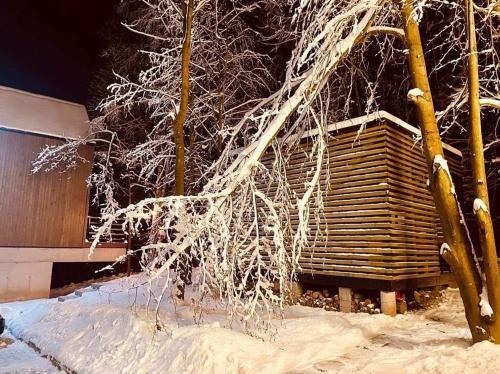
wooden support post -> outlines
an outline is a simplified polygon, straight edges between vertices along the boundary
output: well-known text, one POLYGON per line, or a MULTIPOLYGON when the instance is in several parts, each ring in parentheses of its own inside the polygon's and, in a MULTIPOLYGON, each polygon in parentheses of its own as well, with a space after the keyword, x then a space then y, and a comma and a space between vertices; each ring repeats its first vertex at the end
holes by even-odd
POLYGON ((339 291, 340 311, 343 312, 348 313, 352 312, 352 290, 351 288, 347 288, 339 287, 339 291))
POLYGON ((396 295, 395 291, 381 291, 380 294, 381 305, 381 309, 382 313, 391 316, 395 316, 397 312, 396 299, 396 295))

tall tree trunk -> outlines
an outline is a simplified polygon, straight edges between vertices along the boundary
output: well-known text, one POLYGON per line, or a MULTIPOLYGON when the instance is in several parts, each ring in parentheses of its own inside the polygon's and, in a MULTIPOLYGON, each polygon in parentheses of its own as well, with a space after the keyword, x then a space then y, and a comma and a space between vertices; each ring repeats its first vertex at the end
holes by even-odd
MULTIPOLYGON (((127 246, 126 248, 127 258, 126 262, 127 266, 127 276, 131 276, 131 265, 132 257, 131 259, 132 241, 132 223, 129 221, 127 225, 127 246)), ((127 180, 128 182, 128 204, 131 205, 132 203, 132 188, 130 176, 129 176, 127 180)))
POLYGON ((190 63, 192 38, 192 26, 194 6, 194 0, 181 1, 181 7, 183 14, 184 35, 183 40, 181 56, 181 93, 180 98, 179 111, 173 125, 173 129, 175 148, 175 195, 184 195, 185 191, 184 179, 185 175, 185 155, 184 132, 184 125, 186 121, 188 110, 190 87, 189 83, 190 73, 189 67, 190 63))
POLYGON ((189 155, 189 183, 188 181, 189 194, 192 195, 194 194, 195 174, 195 159, 194 155, 195 151, 195 125, 193 121, 191 121, 189 128, 189 150, 190 148, 189 155))
MULTIPOLYGON (((183 16, 184 34, 181 55, 181 93, 180 98, 179 111, 175 120, 173 129, 175 148, 175 195, 185 195, 185 155, 184 132, 184 125, 186 121, 188 110, 190 87, 189 83, 190 73, 189 67, 191 55, 192 35, 192 29, 194 6, 194 0, 180 0, 183 16)), ((184 294, 185 286, 190 280, 190 271, 191 266, 189 258, 187 259, 180 259, 178 269, 178 276, 176 297, 180 299, 184 299, 184 294)), ((189 257, 188 252, 185 257, 189 257)))
MULTIPOLYGON (((481 114, 478 61, 473 2, 472 0, 464 0, 465 15, 467 26, 468 45, 469 49, 468 66, 469 110, 469 131, 474 193, 476 198, 474 202, 474 211, 478 225, 480 242, 483 256, 484 278, 482 283, 486 282, 486 290, 482 290, 484 299, 486 294, 495 314, 500 312, 500 278, 493 226, 489 210, 489 202, 486 171, 483 150, 483 145, 481 123, 481 114)), ((500 344, 500 319, 494 315, 490 328, 491 337, 500 344)))
POLYGON ((466 316, 474 343, 490 338, 489 325, 482 319, 479 306, 480 302, 481 282, 478 270, 474 263, 472 252, 472 245, 466 231, 465 221, 459 207, 452 180, 445 159, 431 94, 418 23, 416 19, 412 0, 404 0, 402 11, 406 39, 409 50, 409 67, 413 88, 409 94, 409 98, 415 103, 421 128, 423 141, 423 148, 426 156, 429 172, 430 186, 443 229, 446 244, 442 246, 441 252, 445 260, 449 263, 459 287, 464 304, 466 316))

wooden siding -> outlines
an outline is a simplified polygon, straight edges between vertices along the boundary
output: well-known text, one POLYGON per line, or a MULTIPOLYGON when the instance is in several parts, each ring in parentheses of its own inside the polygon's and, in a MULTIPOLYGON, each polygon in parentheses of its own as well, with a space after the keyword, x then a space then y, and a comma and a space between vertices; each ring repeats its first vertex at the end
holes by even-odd
MULTIPOLYGON (((91 173, 92 162, 82 163, 76 168, 67 173, 56 172, 31 174, 32 163, 36 157, 37 153, 47 144, 52 145, 61 144, 63 140, 25 133, 0 129, 0 247, 82 247, 84 243, 88 205, 88 190, 86 184, 86 179, 91 173)), ((80 155, 87 160, 92 161, 93 151, 92 146, 83 146, 80 151, 80 155)))
MULTIPOLYGON (((406 130, 390 123, 371 124, 358 136, 357 127, 334 133, 328 143, 328 153, 322 177, 324 208, 317 223, 312 209, 311 213, 309 249, 304 250, 299 261, 303 274, 324 275, 389 280, 431 277, 440 275, 439 249, 441 242, 439 224, 432 197, 427 188, 427 167, 420 147, 406 130)), ((311 178, 311 171, 315 166, 316 160, 308 160, 306 156, 311 150, 311 144, 304 141, 292 155, 286 167, 288 180, 298 197, 304 190, 304 183, 311 178)), ((457 156, 447 152, 452 172, 460 172, 460 161, 457 156)), ((290 220, 293 228, 298 224, 297 212, 292 210, 290 220)), ((263 162, 269 165, 273 160, 267 156, 263 162)), ((270 191, 274 191, 275 187, 271 186, 270 191)))

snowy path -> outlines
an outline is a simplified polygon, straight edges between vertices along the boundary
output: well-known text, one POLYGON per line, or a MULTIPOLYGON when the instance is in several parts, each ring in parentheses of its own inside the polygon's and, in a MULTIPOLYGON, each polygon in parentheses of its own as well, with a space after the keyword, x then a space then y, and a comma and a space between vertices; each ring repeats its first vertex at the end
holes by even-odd
POLYGON ((14 339, 13 343, 4 348, 0 348, 0 374, 17 374, 40 373, 59 373, 59 371, 46 359, 37 354, 34 350, 24 343, 16 339, 6 331, 1 338, 4 339, 14 339))
MULTIPOLYGON (((367 343, 358 345, 347 353, 334 359, 317 362, 301 373, 307 374, 328 373, 354 373, 358 372, 374 374, 409 373, 470 373, 495 374, 500 372, 499 347, 486 342, 470 347, 470 337, 466 327, 461 301, 457 290, 447 290, 446 299, 441 305, 429 310, 396 317, 393 323, 373 335, 367 343)), ((369 317, 362 315, 352 315, 346 317, 358 325, 370 324, 369 317)))

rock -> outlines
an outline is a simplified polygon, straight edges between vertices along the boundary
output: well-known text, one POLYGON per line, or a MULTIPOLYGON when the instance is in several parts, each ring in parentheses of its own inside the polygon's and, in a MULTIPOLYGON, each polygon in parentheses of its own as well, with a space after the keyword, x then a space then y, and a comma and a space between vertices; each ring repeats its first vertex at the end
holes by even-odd
POLYGON ((418 304, 414 301, 410 301, 407 303, 408 309, 412 310, 418 308, 418 304))
POLYGON ((77 290, 74 292, 76 296, 80 297, 84 295, 83 294, 90 292, 94 292, 98 290, 95 289, 93 288, 84 288, 86 289, 81 289, 77 290))
POLYGON ((407 309, 407 304, 405 300, 398 300, 397 299, 396 304, 397 313, 404 314, 406 313, 408 308, 407 309))
POLYGON ((325 288, 322 292, 324 297, 327 298, 330 296, 329 291, 326 289, 325 288))
POLYGON ((59 296, 58 299, 59 302, 65 302, 65 301, 81 297, 81 294, 80 296, 73 293, 74 294, 71 294, 63 296, 59 296))
POLYGON ((364 305, 368 305, 373 304, 371 300, 372 299, 365 299, 364 303, 366 304, 364 305))
POLYGON ((6 337, 4 338, 0 338, 0 349, 3 348, 5 348, 14 343, 14 340, 10 338, 6 337))

